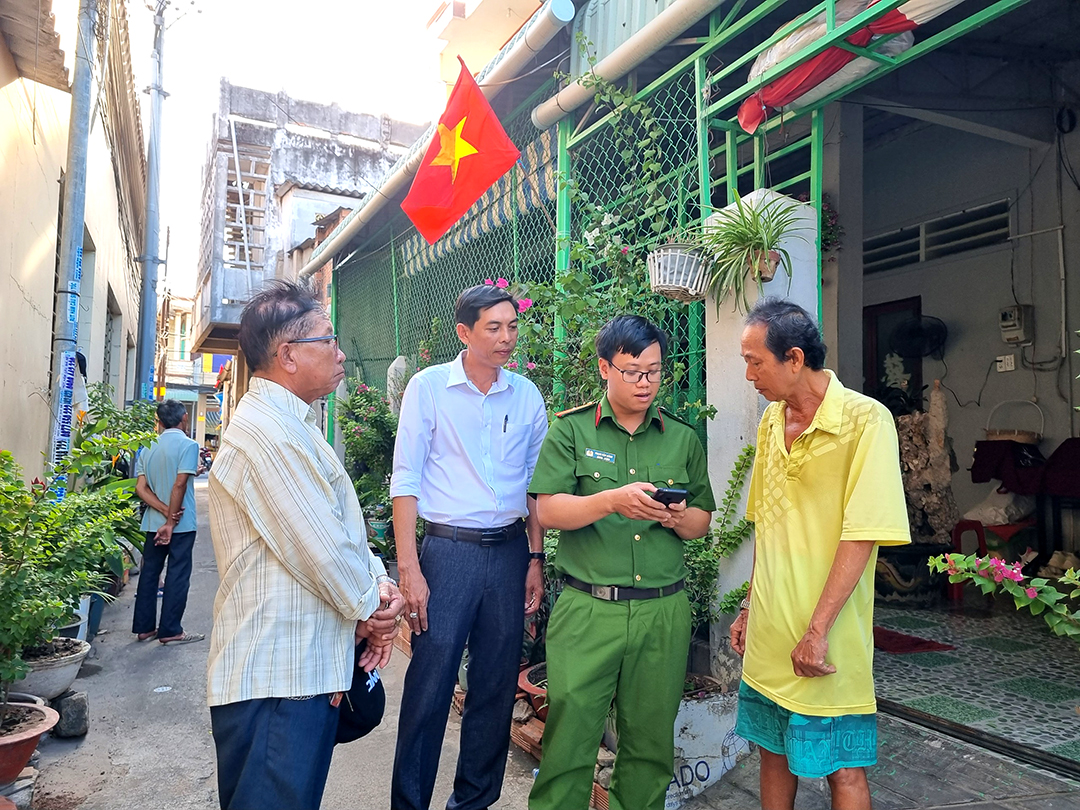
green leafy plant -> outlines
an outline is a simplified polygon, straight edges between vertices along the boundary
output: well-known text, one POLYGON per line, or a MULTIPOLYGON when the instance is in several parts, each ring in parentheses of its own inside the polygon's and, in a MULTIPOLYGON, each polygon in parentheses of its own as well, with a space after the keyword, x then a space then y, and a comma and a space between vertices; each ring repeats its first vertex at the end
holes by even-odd
MULTIPOLYGON (((390 520, 392 510, 389 489, 389 479, 392 472, 394 445, 398 421, 382 391, 358 381, 350 381, 347 385, 350 393, 339 402, 339 415, 345 448, 345 465, 355 488, 365 517, 369 520, 390 520)), ((372 541, 387 560, 395 557, 392 537, 372 541)))
POLYGON ((1017 609, 1027 609, 1034 615, 1043 617, 1049 627, 1056 635, 1069 637, 1080 644, 1080 610, 1071 611, 1065 601, 1080 598, 1080 574, 1072 568, 1054 583, 1046 578, 1026 579, 1022 572, 1023 562, 1009 563, 997 558, 952 553, 929 558, 928 565, 931 571, 948 574, 950 583, 973 582, 983 594, 1009 593, 1017 609))
POLYGON ((702 538, 684 541, 684 561, 687 568, 686 589, 690 601, 694 631, 709 625, 719 617, 716 604, 716 584, 720 562, 731 555, 750 536, 754 525, 744 517, 736 518, 744 486, 753 464, 755 447, 748 445, 741 452, 736 460, 717 514, 709 534, 702 538))
POLYGON ((702 229, 698 242, 708 257, 706 264, 707 289, 715 298, 718 307, 732 295, 737 308, 745 312, 749 307, 746 291, 747 277, 751 278, 761 292, 763 265, 771 260, 770 254, 777 254, 779 262, 787 271, 790 285, 791 259, 789 252, 780 245, 785 237, 799 230, 797 225, 798 211, 795 202, 786 198, 767 199, 756 205, 746 204, 736 192, 734 206, 719 211, 717 217, 702 229))
MULTIPOLYGON (((623 207, 633 206, 635 216, 624 216, 610 204, 606 206, 593 199, 571 175, 559 180, 570 198, 575 224, 575 236, 559 245, 569 252, 569 267, 558 271, 551 282, 518 284, 514 295, 530 303, 520 317, 518 353, 507 366, 525 372, 545 397, 551 414, 599 398, 604 389, 596 367, 595 338, 601 327, 619 314, 634 313, 663 326, 685 317, 685 307, 651 291, 646 264, 647 248, 671 228, 678 211, 669 201, 670 191, 679 181, 679 177, 668 177, 662 165, 665 131, 649 102, 637 98, 632 89, 618 87, 589 70, 579 81, 594 91, 594 108, 598 116, 610 113, 611 159, 623 181, 616 191, 623 207)), ((686 363, 672 362, 667 370, 669 381, 678 382, 686 372, 686 363)), ((679 408, 666 385, 659 398, 659 403, 679 408)), ((583 36, 577 39, 591 66, 595 61, 583 36)), ((683 414, 692 418, 702 412, 688 407, 683 414)))
POLYGON ((734 615, 738 614, 741 608, 741 602, 748 596, 750 584, 747 580, 740 586, 724 594, 719 601, 717 607, 718 614, 734 615))
POLYGON ((24 484, 22 470, 9 451, 0 451, 0 723, 6 710, 7 693, 11 683, 23 677, 29 668, 22 656, 25 650, 47 644, 55 634, 55 630, 71 616, 82 594, 98 592, 105 582, 107 566, 123 559, 118 539, 126 534, 136 515, 133 481, 108 476, 118 453, 133 453, 147 438, 144 434, 113 439, 98 432, 88 436, 85 426, 76 435, 70 454, 50 470, 47 479, 24 484))
MULTIPOLYGON (((820 251, 840 250, 844 231, 839 222, 838 213, 832 206, 828 195, 822 194, 821 215, 819 225, 819 231, 820 251)), ((804 193, 797 198, 801 203, 809 202, 809 195, 804 193)))

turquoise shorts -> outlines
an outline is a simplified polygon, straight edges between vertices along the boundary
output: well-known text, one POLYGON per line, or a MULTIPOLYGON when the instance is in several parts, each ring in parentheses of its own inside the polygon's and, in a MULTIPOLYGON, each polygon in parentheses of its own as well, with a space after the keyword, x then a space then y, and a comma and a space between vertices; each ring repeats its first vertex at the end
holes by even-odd
POLYGON ((775 754, 786 755, 790 772, 798 776, 814 778, 827 776, 843 768, 866 767, 877 763, 877 729, 876 714, 856 714, 833 717, 808 716, 789 711, 742 682, 739 691, 738 715, 735 733, 775 754))

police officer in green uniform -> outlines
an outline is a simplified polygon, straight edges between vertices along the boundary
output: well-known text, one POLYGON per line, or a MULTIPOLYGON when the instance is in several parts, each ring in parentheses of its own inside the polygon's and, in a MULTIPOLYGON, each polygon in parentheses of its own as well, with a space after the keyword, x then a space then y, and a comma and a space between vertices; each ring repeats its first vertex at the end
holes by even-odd
POLYGON ((612 810, 661 810, 673 768, 674 726, 683 687, 691 629, 691 612, 684 586, 683 540, 705 536, 715 507, 704 451, 693 429, 655 406, 668 338, 643 317, 622 315, 609 322, 597 336, 598 367, 608 389, 600 401, 559 414, 544 440, 529 492, 537 497, 539 523, 562 532, 555 564, 566 581, 549 621, 547 640, 548 710, 540 769, 528 802, 531 810, 587 810, 595 763, 607 713, 614 697, 619 745, 608 797, 612 810), (687 497, 665 507, 653 495, 658 488, 687 490, 687 497))

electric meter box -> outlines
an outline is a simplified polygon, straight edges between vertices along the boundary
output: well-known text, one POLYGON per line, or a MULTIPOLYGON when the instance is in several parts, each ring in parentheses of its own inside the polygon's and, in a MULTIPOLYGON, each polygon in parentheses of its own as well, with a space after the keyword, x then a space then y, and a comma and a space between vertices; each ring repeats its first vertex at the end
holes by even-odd
POLYGON ((1011 345, 1030 345, 1032 341, 1033 307, 1029 305, 1013 305, 1000 309, 999 323, 1002 341, 1011 345))

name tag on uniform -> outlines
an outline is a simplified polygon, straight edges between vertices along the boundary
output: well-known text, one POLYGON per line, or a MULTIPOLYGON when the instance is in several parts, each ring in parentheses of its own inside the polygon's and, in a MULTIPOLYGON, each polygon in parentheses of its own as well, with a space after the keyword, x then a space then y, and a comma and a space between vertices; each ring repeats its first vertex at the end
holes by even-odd
POLYGON ((585 455, 586 457, 614 464, 616 460, 615 454, 597 450, 590 448, 585 448, 585 455))

